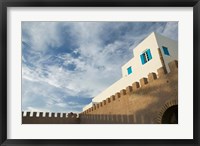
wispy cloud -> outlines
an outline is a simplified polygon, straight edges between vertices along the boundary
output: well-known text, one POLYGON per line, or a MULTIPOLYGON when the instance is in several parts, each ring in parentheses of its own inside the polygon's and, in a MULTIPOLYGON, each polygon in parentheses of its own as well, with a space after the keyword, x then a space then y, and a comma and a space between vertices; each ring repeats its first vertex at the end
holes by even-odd
POLYGON ((48 48, 53 48, 55 49, 59 47, 62 43, 64 41, 61 36, 59 30, 60 32, 60 23, 50 22, 22 22, 22 31, 23 35, 22 40, 23 41, 30 45, 34 50, 43 51, 50 49, 48 48))
POLYGON ((90 102, 92 97, 93 97, 113 83, 121 77, 121 66, 129 60, 132 56, 132 50, 141 40, 153 31, 157 32, 172 38, 173 39, 178 39, 178 22, 126 22, 56 22, 22 22, 22 110, 37 110, 56 112, 81 111, 82 107, 90 102))

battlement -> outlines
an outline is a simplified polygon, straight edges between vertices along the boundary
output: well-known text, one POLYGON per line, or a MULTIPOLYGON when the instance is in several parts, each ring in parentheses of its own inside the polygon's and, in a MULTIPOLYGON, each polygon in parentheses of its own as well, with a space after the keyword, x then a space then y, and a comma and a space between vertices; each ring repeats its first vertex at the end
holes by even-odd
POLYGON ((166 77, 167 76, 171 74, 177 73, 178 69, 178 62, 176 59, 168 64, 170 71, 168 74, 167 71, 165 67, 162 67, 157 70, 157 73, 155 73, 153 72, 148 74, 148 77, 144 77, 139 80, 139 82, 136 82, 132 83, 132 86, 129 86, 124 89, 123 89, 111 96, 107 98, 101 102, 94 105, 90 108, 82 112, 81 114, 92 114, 97 111, 106 106, 113 103, 115 100, 120 99, 127 97, 127 95, 130 95, 137 92, 138 90, 143 91, 141 90, 145 88, 157 80, 159 80, 166 77))
POLYGON ((135 82, 111 96, 107 98, 101 102, 95 104, 90 108, 78 114, 74 113, 59 113, 27 112, 22 112, 22 124, 149 124, 162 123, 162 118, 165 111, 169 108, 173 106, 178 106, 178 61, 175 60, 169 63, 168 66, 171 72, 167 72, 166 68, 164 67, 159 68, 156 73, 153 72, 148 74, 148 76, 140 79, 139 82, 135 82))
POLYGON ((79 115, 75 113, 57 113, 41 112, 22 112, 22 124, 78 124, 80 120, 79 117, 79 115))

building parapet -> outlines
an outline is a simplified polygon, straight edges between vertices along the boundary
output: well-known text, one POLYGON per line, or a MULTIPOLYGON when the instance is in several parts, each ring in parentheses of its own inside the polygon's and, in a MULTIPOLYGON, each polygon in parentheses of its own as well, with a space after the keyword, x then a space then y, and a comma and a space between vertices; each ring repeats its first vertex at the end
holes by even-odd
POLYGON ((131 94, 132 94, 137 91, 137 90, 146 86, 150 83, 155 81, 156 80, 164 77, 168 74, 175 72, 178 71, 178 62, 176 59, 168 64, 170 71, 171 72, 167 73, 166 68, 164 67, 162 67, 157 70, 157 74, 153 72, 148 74, 148 76, 146 79, 145 77, 140 79, 140 84, 139 82, 135 82, 131 85, 133 86, 129 86, 124 89, 121 90, 113 95, 112 95, 104 100, 94 105, 90 108, 82 112, 81 114, 89 114, 93 111, 97 110, 108 104, 109 104, 113 101, 114 101, 118 98, 122 98, 126 96, 124 95, 131 94))
POLYGON ((75 113, 52 113, 50 114, 49 112, 22 112, 22 124, 79 124, 79 119, 80 121, 79 115, 75 113), (26 115, 24 114, 26 113, 26 115))

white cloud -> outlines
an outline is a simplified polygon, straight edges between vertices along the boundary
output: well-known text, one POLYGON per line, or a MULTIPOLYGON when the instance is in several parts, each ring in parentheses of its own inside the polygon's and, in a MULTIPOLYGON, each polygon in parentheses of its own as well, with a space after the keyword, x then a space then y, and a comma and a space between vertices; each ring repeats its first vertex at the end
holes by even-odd
MULTIPOLYGON (((103 38, 106 34, 105 30, 104 30, 106 23, 98 23, 94 22, 76 23, 78 22, 64 24, 45 22, 35 22, 32 24, 23 24, 23 31, 27 33, 30 37, 23 37, 23 41, 31 46, 29 58, 25 59, 22 55, 24 61, 22 71, 22 76, 24 81, 23 86, 23 105, 30 107, 24 109, 34 109, 62 111, 70 110, 72 106, 79 108, 84 107, 80 103, 74 102, 66 102, 63 97, 67 98, 67 96, 87 97, 90 98, 95 96, 120 78, 121 78, 121 66, 129 60, 132 56, 132 50, 151 30, 155 30, 168 36, 174 36, 174 32, 178 27, 177 23, 167 23, 164 29, 160 26, 148 28, 147 32, 136 35, 131 30, 126 32, 122 37, 105 44, 103 38), (58 64, 54 63, 47 65, 44 68, 43 62, 51 60, 51 55, 42 52, 48 52, 50 49, 59 47, 63 42, 63 37, 58 30, 59 30, 59 26, 66 26, 70 27, 70 30, 66 30, 73 38, 73 42, 77 47, 72 52, 81 56, 75 57, 71 54, 65 53, 58 54, 54 57, 61 61, 64 64, 58 64), (74 64, 74 70, 66 69, 69 64, 74 64), (28 62, 33 63, 33 67, 26 64, 28 62), (31 106, 31 101, 39 102, 31 106)), ((121 23, 121 24, 112 26, 117 30, 125 24, 121 23)))
POLYGON ((22 41, 24 41, 28 44, 35 50, 40 51, 44 51, 48 49, 50 47, 55 48, 59 47, 62 43, 63 40, 60 34, 59 29, 60 23, 56 22, 22 22, 22 31, 25 32, 25 37, 22 37, 22 41))
POLYGON ((177 40, 178 38, 178 30, 177 32, 178 28, 178 22, 168 22, 166 25, 164 30, 162 34, 166 36, 171 38, 172 39, 177 40))

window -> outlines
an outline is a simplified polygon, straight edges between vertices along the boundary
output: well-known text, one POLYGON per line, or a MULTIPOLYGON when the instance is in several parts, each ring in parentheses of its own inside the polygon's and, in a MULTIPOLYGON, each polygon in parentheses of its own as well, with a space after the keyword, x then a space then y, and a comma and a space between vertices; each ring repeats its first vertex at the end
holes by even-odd
POLYGON ((150 49, 147 50, 143 53, 140 55, 141 60, 142 64, 144 64, 151 60, 152 59, 152 55, 151 54, 150 49))
POLYGON ((169 52, 167 47, 162 46, 165 56, 166 55, 170 56, 169 52))
POLYGON ((128 75, 132 73, 132 68, 130 67, 128 68, 127 69, 128 75))

